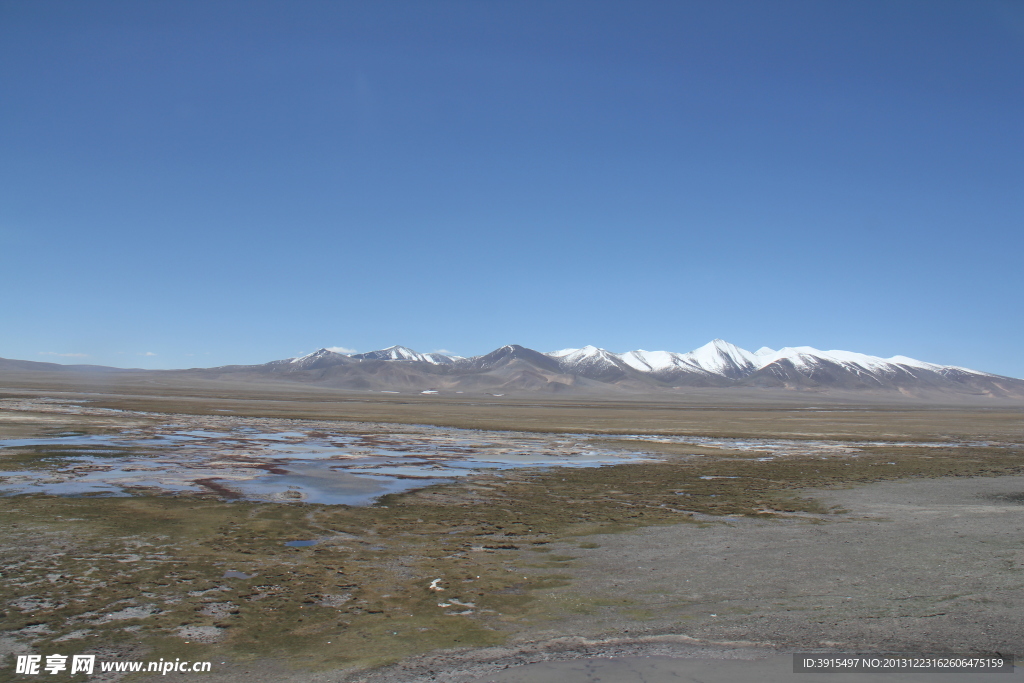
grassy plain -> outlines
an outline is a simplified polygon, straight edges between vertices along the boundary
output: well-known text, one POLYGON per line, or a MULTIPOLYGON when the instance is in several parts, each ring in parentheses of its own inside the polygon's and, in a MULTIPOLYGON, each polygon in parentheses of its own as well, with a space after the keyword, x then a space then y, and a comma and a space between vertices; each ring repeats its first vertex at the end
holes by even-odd
MULTIPOLYGON (((573 554, 548 552, 553 545, 594 549, 593 536, 661 525, 706 524, 732 516, 826 520, 839 512, 803 495, 803 489, 838 487, 906 478, 1024 475, 1022 409, 863 404, 792 398, 767 401, 711 394, 670 401, 364 395, 313 391, 272 392, 248 388, 132 387, 114 393, 14 389, 4 395, 85 399, 93 406, 159 414, 95 417, 68 414, 0 412, 0 439, 71 430, 88 434, 117 430, 121 422, 164 419, 163 414, 221 415, 442 425, 460 428, 607 434, 607 444, 659 454, 664 461, 591 468, 520 470, 484 473, 453 483, 385 498, 367 507, 225 501, 215 496, 140 495, 128 498, 21 496, 0 497, 0 514, 6 521, 1 551, 5 609, 0 620, 7 652, 96 652, 110 656, 243 662, 269 659, 306 670, 357 669, 382 665, 435 650, 496 645, 549 628, 568 607, 544 598, 551 590, 568 585, 573 554), (856 458, 833 450, 760 460, 767 453, 663 443, 658 435, 880 442, 859 448, 856 458), (318 540, 312 547, 285 547, 290 540, 318 540), (624 434, 647 434, 647 439, 621 439, 624 434), (945 442, 946 446, 920 446, 917 442, 945 442), (224 578, 229 570, 251 578, 224 578)), ((20 450, 0 468, 29 467, 60 455, 20 450)), ((628 610, 631 596, 589 594, 587 600, 628 610)), ((641 631, 646 617, 641 609, 632 617, 641 631)))

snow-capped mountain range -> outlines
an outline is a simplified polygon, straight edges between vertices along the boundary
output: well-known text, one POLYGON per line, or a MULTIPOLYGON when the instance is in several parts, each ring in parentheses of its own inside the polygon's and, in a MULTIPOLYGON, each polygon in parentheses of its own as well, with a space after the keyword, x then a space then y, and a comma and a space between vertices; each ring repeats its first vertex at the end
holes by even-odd
POLYGON ((616 354, 591 346, 575 349, 567 349, 546 354, 559 359, 569 367, 590 366, 597 364, 609 365, 623 363, 638 371, 659 374, 678 372, 703 373, 733 379, 745 377, 761 369, 786 361, 802 371, 810 373, 826 364, 838 365, 858 374, 869 376, 911 371, 915 369, 937 372, 955 372, 994 377, 995 375, 954 366, 944 366, 917 360, 904 356, 897 356, 887 359, 859 353, 838 350, 824 351, 807 346, 783 348, 777 351, 767 347, 751 352, 720 339, 716 339, 695 350, 685 353, 640 350, 616 354))
POLYGON ((930 363, 903 356, 883 358, 847 351, 824 351, 809 347, 789 347, 777 350, 764 347, 753 353, 718 338, 697 349, 685 353, 641 350, 617 353, 591 346, 542 353, 517 345, 504 346, 488 354, 469 358, 437 353, 420 353, 399 345, 367 353, 341 354, 325 348, 303 356, 268 363, 276 372, 305 373, 316 371, 332 375, 353 388, 391 381, 406 389, 426 382, 425 390, 492 387, 507 390, 598 390, 612 386, 633 391, 683 389, 689 387, 755 387, 821 391, 832 390, 860 391, 869 390, 915 394, 926 392, 950 392, 1024 398, 1024 381, 960 367, 930 363))
POLYGON ((883 358, 846 351, 822 351, 811 347, 761 348, 753 353, 718 338, 691 352, 637 350, 618 354, 592 346, 543 353, 518 345, 507 345, 483 355, 466 358, 444 353, 422 353, 400 346, 362 353, 343 353, 325 347, 309 354, 261 364, 153 371, 0 359, 0 380, 23 381, 26 377, 59 373, 65 380, 77 376, 88 385, 140 380, 146 382, 173 380, 260 384, 285 382, 356 391, 443 394, 577 393, 598 396, 627 393, 633 395, 696 394, 703 390, 725 391, 735 397, 740 389, 767 396, 773 391, 780 391, 857 396, 884 395, 957 402, 984 397, 1024 400, 1024 380, 954 366, 934 364, 902 356, 883 358))

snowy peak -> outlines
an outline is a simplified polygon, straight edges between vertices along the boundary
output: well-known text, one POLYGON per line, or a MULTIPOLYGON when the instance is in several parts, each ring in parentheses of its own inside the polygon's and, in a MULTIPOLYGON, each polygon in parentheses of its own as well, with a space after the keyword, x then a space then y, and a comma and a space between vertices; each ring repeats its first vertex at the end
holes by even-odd
POLYGON ((294 364, 300 364, 309 360, 321 358, 333 353, 324 347, 311 353, 289 359, 288 362, 294 364))
POLYGON ((937 365, 902 356, 886 359, 865 354, 838 350, 823 351, 809 346, 789 347, 778 350, 762 347, 753 353, 721 339, 716 339, 688 353, 637 350, 618 354, 593 346, 556 351, 546 355, 557 360, 564 372, 607 381, 612 377, 621 378, 627 369, 670 385, 715 386, 731 386, 737 383, 780 386, 828 386, 888 388, 904 387, 915 384, 941 384, 944 380, 969 381, 978 378, 999 376, 958 367, 937 365))
POLYGON ((635 373, 635 369, 625 362, 620 355, 591 345, 576 349, 567 349, 547 354, 545 356, 555 359, 561 372, 565 374, 575 375, 604 382, 616 382, 628 379, 635 373))
POLYGON ((376 360, 418 362, 426 362, 434 365, 445 364, 451 364, 462 358, 438 353, 421 353, 400 345, 395 345, 384 349, 358 354, 353 354, 349 357, 358 360, 376 360))
POLYGON ((667 381, 672 376, 683 374, 714 375, 735 379, 757 368, 753 354, 723 340, 717 339, 693 351, 686 353, 638 350, 617 354, 592 346, 587 346, 580 349, 566 349, 547 354, 557 359, 566 371, 579 372, 599 367, 606 368, 629 368, 638 372, 663 376, 667 381))
POLYGON ((543 362, 541 357, 553 360, 562 372, 606 378, 636 372, 660 377, 668 381, 683 374, 739 380, 764 370, 784 364, 805 375, 818 372, 824 367, 837 367, 856 374, 886 376, 921 371, 951 376, 975 375, 981 377, 999 376, 955 366, 947 366, 921 361, 904 356, 896 356, 887 359, 860 353, 838 350, 823 351, 810 346, 788 347, 776 350, 764 346, 753 353, 722 339, 715 339, 700 347, 686 353, 636 350, 619 354, 591 345, 578 348, 569 348, 543 354, 519 345, 506 345, 488 354, 470 359, 439 353, 421 353, 407 347, 397 345, 366 353, 344 354, 323 347, 309 354, 273 363, 296 365, 303 368, 355 360, 375 360, 405 362, 422 362, 434 365, 453 365, 463 362, 484 360, 485 365, 502 358, 527 358, 534 362, 543 362))
POLYGON ((345 354, 341 354, 330 350, 326 348, 321 348, 316 351, 305 355, 288 359, 288 363, 303 365, 323 359, 334 357, 346 357, 345 354))
POLYGON ((674 353, 665 351, 654 351, 636 350, 619 355, 623 362, 633 368, 641 372, 658 372, 678 367, 691 365, 685 358, 683 354, 674 353))
POLYGON ((370 373, 370 378, 352 382, 381 382, 381 364, 402 364, 401 377, 425 375, 433 387, 441 376, 448 383, 493 381, 487 377, 503 377, 514 386, 542 386, 562 391, 569 387, 617 387, 634 391, 666 391, 697 387, 755 387, 805 391, 886 391, 909 395, 935 392, 1024 398, 1024 381, 958 367, 925 362, 904 356, 884 358, 844 350, 822 350, 809 346, 787 347, 775 350, 764 346, 753 353, 719 338, 687 353, 639 350, 617 353, 592 345, 543 353, 512 343, 484 355, 465 358, 439 353, 423 353, 398 345, 366 353, 342 354, 324 347, 308 355, 266 364, 267 370, 277 375, 295 370, 303 378, 335 377, 344 374, 370 373))
POLYGON ((322 348, 309 354, 271 363, 272 366, 281 366, 298 370, 304 370, 319 369, 336 365, 348 363, 350 360, 348 356, 331 350, 326 348, 322 348))
POLYGON ((905 356, 898 356, 887 359, 854 352, 835 350, 824 351, 809 346, 789 347, 755 356, 759 369, 783 361, 788 361, 795 367, 809 371, 825 363, 832 363, 858 372, 875 373, 891 373, 900 371, 903 367, 938 371, 946 367, 913 359, 905 356))
POLYGON ((603 349, 589 345, 579 349, 567 349, 549 354, 547 354, 558 359, 562 362, 568 365, 587 364, 608 364, 617 365, 618 356, 603 349))
POLYGON ((757 356, 739 347, 720 339, 716 339, 684 355, 687 360, 703 370, 715 374, 730 378, 735 378, 743 376, 758 368, 757 356))
POLYGON ((370 352, 346 354, 323 348, 309 354, 280 361, 273 361, 274 365, 285 363, 305 368, 315 364, 321 364, 325 361, 335 363, 342 362, 347 359, 359 361, 364 360, 375 360, 417 362, 424 362, 436 365, 449 365, 464 359, 459 356, 436 353, 421 353, 403 346, 397 345, 370 352))
POLYGON ((395 345, 387 348, 369 352, 351 355, 352 358, 361 359, 391 360, 396 361, 409 361, 424 360, 423 354, 417 352, 404 346, 395 345))

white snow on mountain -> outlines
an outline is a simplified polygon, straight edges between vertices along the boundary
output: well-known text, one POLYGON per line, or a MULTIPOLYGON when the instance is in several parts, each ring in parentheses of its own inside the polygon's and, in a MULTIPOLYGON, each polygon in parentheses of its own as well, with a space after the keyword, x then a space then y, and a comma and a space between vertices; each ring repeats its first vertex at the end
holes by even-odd
POLYGON ((403 346, 396 345, 380 350, 358 354, 352 354, 351 357, 357 359, 391 360, 398 361, 412 361, 425 362, 436 365, 449 364, 462 359, 461 357, 440 353, 420 353, 403 346))
POLYGON ((799 370, 808 372, 825 362, 834 363, 857 373, 879 373, 888 374, 915 369, 927 370, 933 372, 956 371, 985 376, 997 376, 956 366, 945 366, 921 361, 904 356, 897 356, 887 359, 860 353, 838 350, 823 351, 809 346, 789 347, 778 350, 762 347, 753 353, 720 339, 716 339, 688 353, 638 350, 618 354, 593 346, 588 346, 578 349, 564 349, 546 354, 559 360, 563 367, 593 367, 595 363, 613 364, 616 360, 640 372, 656 373, 674 369, 733 378, 745 376, 780 361, 789 361, 799 370))
POLYGON ((823 351, 807 346, 800 347, 787 347, 769 354, 757 356, 758 367, 764 367, 780 360, 788 360, 799 368, 809 368, 821 360, 830 361, 841 365, 858 367, 870 371, 883 371, 892 369, 893 363, 881 358, 858 353, 837 350, 823 351))
POLYGON ((422 354, 403 346, 395 345, 374 353, 374 354, 382 359, 392 360, 413 361, 425 361, 430 362, 425 354, 422 354))
MULTIPOLYGON (((737 379, 779 362, 788 361, 800 372, 810 372, 825 363, 832 363, 859 374, 891 374, 919 370, 940 373, 958 372, 991 377, 999 376, 960 367, 940 365, 898 355, 887 359, 860 353, 838 350, 823 351, 809 346, 788 347, 777 350, 766 347, 751 352, 721 339, 716 339, 687 353, 637 350, 617 354, 591 345, 580 348, 568 348, 544 354, 557 360, 565 372, 627 367, 642 373, 661 373, 678 371, 737 379)), ((312 353, 279 362, 302 364, 337 354, 360 360, 366 359, 430 363, 451 365, 466 359, 459 356, 437 353, 420 353, 406 347, 397 345, 372 352, 341 354, 331 348, 322 348, 312 353)), ((503 347, 510 352, 514 347, 503 347)))
POLYGON ((593 346, 587 346, 580 349, 565 349, 546 354, 559 360, 561 366, 570 371, 574 368, 593 368, 597 366, 618 366, 622 364, 644 373, 657 373, 672 370, 679 370, 692 373, 739 377, 757 368, 756 358, 753 354, 723 340, 717 339, 693 351, 686 353, 638 350, 618 354, 593 346))
POLYGON ((822 361, 829 361, 859 372, 876 373, 893 373, 901 370, 909 372, 909 368, 923 369, 933 372, 940 372, 953 370, 983 376, 997 376, 983 372, 955 366, 946 366, 922 361, 899 355, 887 359, 854 352, 835 350, 823 351, 812 347, 805 346, 801 347, 789 347, 757 356, 759 369, 781 360, 789 360, 796 367, 807 370, 822 361))
POLYGON ((918 360, 901 355, 897 355, 887 360, 900 365, 921 368, 937 372, 945 370, 951 370, 992 377, 999 377, 999 375, 970 369, 958 366, 945 366, 918 360))
POLYGON ((339 353, 340 347, 322 348, 309 354, 289 359, 290 363, 301 363, 315 360, 335 354, 357 359, 368 359, 402 361, 417 361, 435 364, 446 364, 463 359, 459 356, 437 353, 420 353, 403 346, 396 345, 387 348, 366 353, 357 353, 351 350, 343 349, 349 353, 339 353))
MULTIPOLYGON (((326 348, 322 348, 311 353, 289 359, 287 360, 291 363, 301 363, 308 360, 313 360, 327 356, 338 352, 336 352, 326 348)), ((346 354, 337 354, 340 355, 348 355, 346 354)))
POLYGON ((733 374, 737 371, 745 371, 757 367, 757 358, 752 353, 723 340, 716 339, 685 355, 686 358, 702 369, 714 374, 725 375, 733 374))
POLYGON ((620 355, 621 360, 631 367, 642 372, 654 372, 688 364, 683 358, 682 354, 664 351, 655 351, 635 350, 620 355))
POLYGON ((596 347, 589 345, 579 349, 567 349, 547 355, 555 357, 559 359, 565 364, 573 365, 584 364, 588 365, 601 364, 605 364, 616 365, 615 361, 619 359, 618 355, 596 347))

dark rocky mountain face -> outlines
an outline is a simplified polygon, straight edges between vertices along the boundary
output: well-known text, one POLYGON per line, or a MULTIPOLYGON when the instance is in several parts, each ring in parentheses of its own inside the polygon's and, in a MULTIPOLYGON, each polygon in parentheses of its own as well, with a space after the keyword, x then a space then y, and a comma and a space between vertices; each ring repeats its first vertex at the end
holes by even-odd
POLYGON ((485 355, 467 359, 461 367, 481 371, 486 371, 507 366, 515 361, 521 361, 523 365, 533 366, 537 371, 558 374, 562 372, 559 362, 547 355, 519 345, 506 345, 485 355))

